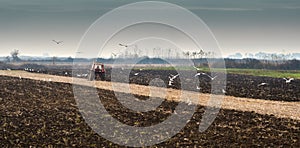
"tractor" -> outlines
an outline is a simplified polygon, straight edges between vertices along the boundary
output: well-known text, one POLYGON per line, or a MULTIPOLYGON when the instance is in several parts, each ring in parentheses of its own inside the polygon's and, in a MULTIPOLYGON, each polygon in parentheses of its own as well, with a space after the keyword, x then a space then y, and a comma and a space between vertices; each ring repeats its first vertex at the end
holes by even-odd
POLYGON ((93 62, 93 64, 91 68, 89 73, 88 78, 89 81, 96 80, 100 80, 104 81, 105 79, 105 71, 104 64, 102 63, 97 62, 93 62))

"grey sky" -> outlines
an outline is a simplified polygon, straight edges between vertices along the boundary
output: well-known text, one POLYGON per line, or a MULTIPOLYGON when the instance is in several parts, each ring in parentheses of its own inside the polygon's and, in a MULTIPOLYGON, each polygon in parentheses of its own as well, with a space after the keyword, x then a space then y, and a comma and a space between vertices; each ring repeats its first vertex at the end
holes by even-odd
MULTIPOLYGON (((14 49, 19 49, 22 55, 41 55, 46 52, 51 56, 73 56, 75 52, 80 39, 84 33, 92 23, 102 15, 111 10, 120 6, 137 1, 131 0, 50 0, 46 1, 36 0, 0 0, 0 56, 7 55, 14 49), (56 45, 51 41, 52 39, 65 41, 62 45, 56 45)), ((300 0, 196 0, 166 0, 164 1, 173 3, 188 9, 204 20, 214 34, 220 45, 225 55, 231 54, 237 52, 245 53, 246 52, 257 52, 261 51, 268 52, 300 52, 300 44, 299 40, 300 28, 300 0)))

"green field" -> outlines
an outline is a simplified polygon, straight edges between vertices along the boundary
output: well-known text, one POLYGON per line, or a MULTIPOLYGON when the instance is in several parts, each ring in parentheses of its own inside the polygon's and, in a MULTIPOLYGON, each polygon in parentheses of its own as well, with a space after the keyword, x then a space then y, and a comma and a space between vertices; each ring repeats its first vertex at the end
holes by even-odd
MULTIPOLYGON (((243 69, 230 68, 226 69, 227 73, 234 74, 252 75, 255 76, 264 76, 278 78, 293 78, 300 79, 300 71, 298 70, 292 70, 294 71, 288 70, 274 70, 256 69, 243 69)), ((210 69, 209 68, 205 68, 204 71, 210 71, 210 69)), ((217 71, 218 71, 218 69, 214 70, 217 71)), ((224 69, 220 70, 223 71, 224 69)))
MULTIPOLYGON (((213 71, 218 72, 222 72, 226 70, 227 73, 234 74, 250 75, 257 76, 262 76, 278 78, 291 78, 300 79, 300 70, 275 70, 257 69, 244 69, 232 68, 228 68, 226 69, 214 69, 213 71)), ((175 70, 175 68, 173 67, 148 67, 144 68, 141 69, 145 70, 175 70)), ((181 70, 191 70, 195 68, 190 67, 176 67, 176 69, 181 70)), ((209 72, 211 71, 210 69, 206 67, 207 68, 199 68, 204 72, 209 72)), ((136 68, 136 70, 140 69, 141 68, 136 68)))

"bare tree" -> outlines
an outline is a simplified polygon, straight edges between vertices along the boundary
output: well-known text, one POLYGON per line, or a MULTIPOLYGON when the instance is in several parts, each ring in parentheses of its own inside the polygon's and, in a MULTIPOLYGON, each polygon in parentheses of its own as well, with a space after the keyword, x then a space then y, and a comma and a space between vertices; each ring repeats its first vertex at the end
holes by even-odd
POLYGON ((12 57, 12 61, 15 62, 21 61, 22 60, 18 57, 19 55, 19 50, 15 50, 17 49, 14 50, 10 53, 12 57))
POLYGON ((171 56, 171 49, 169 47, 168 52, 168 59, 172 58, 171 57, 170 54, 171 56))
POLYGON ((8 56, 5 57, 6 61, 6 62, 10 62, 10 57, 8 56))
POLYGON ((205 54, 205 53, 202 49, 198 52, 199 58, 203 58, 205 54))
POLYGON ((55 62, 57 58, 54 56, 53 56, 52 60, 52 64, 55 65, 55 62))
POLYGON ((188 60, 190 57, 190 52, 188 50, 187 52, 183 52, 183 53, 188 60))
POLYGON ((194 60, 196 58, 197 52, 193 52, 191 53, 193 57, 194 60))

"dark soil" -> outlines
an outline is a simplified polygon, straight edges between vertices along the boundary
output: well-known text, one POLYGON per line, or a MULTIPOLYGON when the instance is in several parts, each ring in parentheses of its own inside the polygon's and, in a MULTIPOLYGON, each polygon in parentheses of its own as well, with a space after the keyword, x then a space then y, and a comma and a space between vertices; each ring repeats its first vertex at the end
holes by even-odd
MULTIPOLYGON (((121 147, 103 138, 94 132, 84 121, 77 107, 72 90, 72 85, 60 83, 39 81, 0 76, 0 83, 2 87, 0 89, 0 147, 28 147, 32 146, 43 147, 47 146, 62 147, 121 147)), ((258 146, 267 147, 300 147, 300 122, 295 120, 289 119, 277 118, 271 115, 262 115, 251 112, 246 112, 221 109, 216 119, 213 123, 205 132, 201 133, 197 130, 204 110, 204 106, 197 106, 197 110, 191 119, 180 132, 167 141, 156 145, 158 147, 196 147, 205 146, 210 147, 214 146, 223 147, 254 147, 258 146)), ((98 90, 101 102, 112 116, 122 122, 128 125, 139 126, 150 126, 159 123, 171 115, 171 113, 177 104, 177 102, 164 101, 156 110, 143 113, 135 112, 121 105, 111 91, 105 90, 98 90)), ((129 97, 129 94, 123 94, 123 97, 129 97)), ((142 95, 138 99, 146 99, 142 95)))

